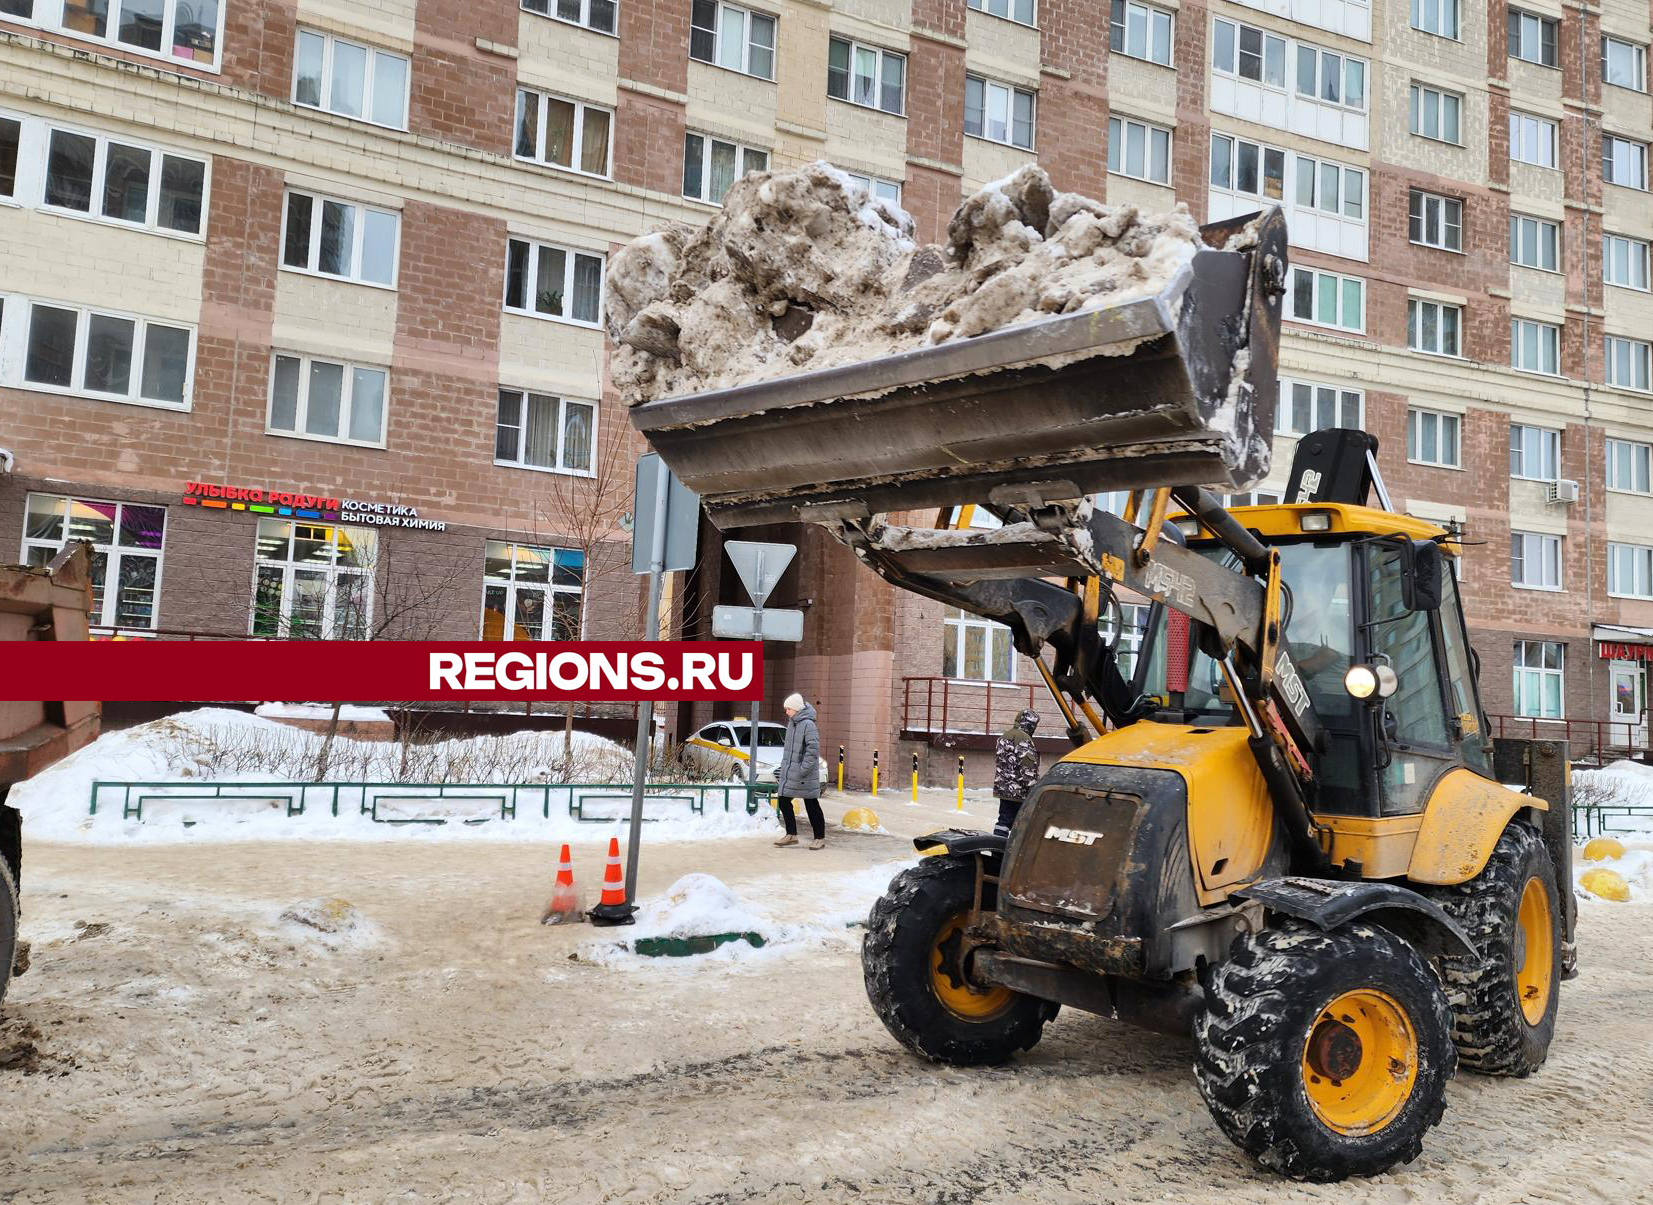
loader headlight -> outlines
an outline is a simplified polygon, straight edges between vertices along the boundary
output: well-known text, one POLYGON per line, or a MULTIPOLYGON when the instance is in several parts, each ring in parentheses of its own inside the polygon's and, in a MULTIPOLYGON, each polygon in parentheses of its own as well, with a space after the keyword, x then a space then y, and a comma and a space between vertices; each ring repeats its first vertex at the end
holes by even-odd
POLYGON ((1346 672, 1344 680, 1345 689, 1351 697, 1362 700, 1370 698, 1377 692, 1379 687, 1378 676, 1371 666, 1363 665, 1354 665, 1346 672))
POLYGON ((1301 516, 1300 523, 1300 530, 1306 533, 1312 533, 1329 532, 1331 524, 1331 515, 1326 512, 1310 512, 1301 516))
POLYGON ((1398 675, 1389 665, 1380 663, 1374 670, 1377 681, 1377 692, 1380 697, 1386 699, 1392 696, 1398 688, 1398 675))

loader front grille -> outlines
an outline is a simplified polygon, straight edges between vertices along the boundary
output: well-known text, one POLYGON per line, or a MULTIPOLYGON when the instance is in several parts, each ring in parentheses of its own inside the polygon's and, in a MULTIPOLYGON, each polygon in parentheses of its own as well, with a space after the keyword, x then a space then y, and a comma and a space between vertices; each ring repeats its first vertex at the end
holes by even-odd
POLYGON ((1007 861, 1006 877, 1001 886, 1001 911, 1005 904, 1094 927, 1109 920, 1128 888, 1126 865, 1142 813, 1142 797, 1131 793, 1064 786, 1046 786, 1028 804, 1031 813, 1020 819, 1007 861))

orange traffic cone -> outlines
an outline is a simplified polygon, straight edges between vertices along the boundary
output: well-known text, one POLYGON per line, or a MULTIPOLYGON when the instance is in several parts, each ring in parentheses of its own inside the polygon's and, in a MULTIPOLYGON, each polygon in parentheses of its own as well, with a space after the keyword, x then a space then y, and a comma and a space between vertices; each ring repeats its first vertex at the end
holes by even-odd
POLYGON ((566 843, 562 845, 559 866, 550 900, 542 917, 542 924, 552 924, 578 922, 584 919, 573 878, 570 847, 566 843))
POLYGON ((617 836, 611 838, 599 905, 588 913, 589 920, 595 925, 621 925, 634 923, 635 907, 627 901, 617 836))

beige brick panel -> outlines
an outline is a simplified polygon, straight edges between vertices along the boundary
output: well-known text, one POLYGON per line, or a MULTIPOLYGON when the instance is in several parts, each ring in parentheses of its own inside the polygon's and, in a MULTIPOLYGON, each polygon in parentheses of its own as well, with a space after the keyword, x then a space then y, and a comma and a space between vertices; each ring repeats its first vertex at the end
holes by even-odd
POLYGON ((503 384, 547 391, 559 395, 589 399, 597 397, 600 389, 603 337, 600 331, 528 316, 506 313, 500 317, 500 379, 503 384))
POLYGON ((38 211, 7 209, 0 211, 0 262, 4 262, 4 289, 39 298, 99 306, 157 318, 197 323, 201 306, 201 278, 205 244, 38 211), (52 248, 51 254, 41 254, 41 248, 52 248))
MULTIPOLYGON (((1035 154, 1017 147, 1007 146, 979 138, 966 136, 963 144, 964 189, 972 191, 989 182, 1004 178, 1035 159, 1035 154)), ((1100 161, 1105 152, 1102 139, 1098 139, 1097 154, 1100 161)))
POLYGON ((518 33, 518 81, 522 84, 532 83, 550 90, 611 105, 615 103, 620 41, 616 38, 591 31, 523 9, 520 15, 518 33))
POLYGON ((283 269, 277 273, 273 337, 276 345, 284 349, 348 359, 375 365, 389 365, 394 347, 398 295, 395 291, 356 283, 333 280, 283 269))
POLYGON ((836 165, 865 174, 874 173, 897 182, 902 181, 906 173, 905 161, 907 128, 907 119, 835 99, 828 104, 826 112, 827 141, 825 145, 826 154, 836 165))
POLYGON ((1117 115, 1122 113, 1170 126, 1175 124, 1178 79, 1176 70, 1122 55, 1109 55, 1108 72, 1111 113, 1117 115))

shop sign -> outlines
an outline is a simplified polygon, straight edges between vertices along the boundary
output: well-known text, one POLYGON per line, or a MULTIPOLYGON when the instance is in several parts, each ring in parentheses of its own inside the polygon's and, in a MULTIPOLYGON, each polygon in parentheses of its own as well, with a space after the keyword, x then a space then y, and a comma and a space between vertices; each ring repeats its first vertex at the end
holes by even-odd
POLYGON ((374 526, 446 531, 446 521, 421 518, 416 507, 379 501, 364 501, 282 489, 234 486, 217 483, 187 482, 182 500, 187 505, 198 505, 206 508, 242 511, 261 515, 350 522, 374 526))
POLYGON ((446 531, 446 521, 420 518, 418 510, 411 506, 373 501, 361 501, 346 499, 342 504, 343 518, 347 521, 372 525, 438 531, 446 531))
POLYGON ((1598 642, 1598 655, 1599 659, 1632 661, 1653 661, 1653 644, 1606 642, 1598 642))

